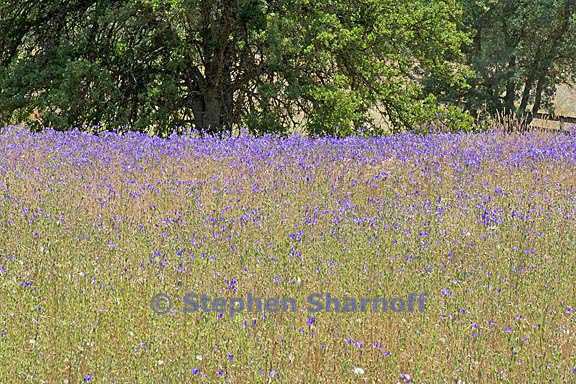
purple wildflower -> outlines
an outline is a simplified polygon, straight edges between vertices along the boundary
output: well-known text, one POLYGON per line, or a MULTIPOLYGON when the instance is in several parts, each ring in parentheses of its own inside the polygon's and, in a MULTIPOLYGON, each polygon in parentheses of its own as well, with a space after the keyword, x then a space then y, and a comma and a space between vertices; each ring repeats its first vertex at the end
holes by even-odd
POLYGON ((289 234, 289 238, 294 241, 298 242, 302 242, 302 240, 304 232, 305 231, 302 230, 292 233, 289 234))
POLYGON ((225 282, 227 286, 226 289, 227 291, 237 293, 238 289, 237 287, 238 283, 238 280, 235 278, 233 278, 230 280, 225 279, 225 282))
POLYGON ((308 317, 307 322, 306 322, 309 327, 310 327, 315 323, 316 319, 315 317, 308 317))
POLYGON ((412 383, 412 378, 410 374, 406 373, 401 373, 400 375, 400 379, 404 384, 408 384, 412 383))

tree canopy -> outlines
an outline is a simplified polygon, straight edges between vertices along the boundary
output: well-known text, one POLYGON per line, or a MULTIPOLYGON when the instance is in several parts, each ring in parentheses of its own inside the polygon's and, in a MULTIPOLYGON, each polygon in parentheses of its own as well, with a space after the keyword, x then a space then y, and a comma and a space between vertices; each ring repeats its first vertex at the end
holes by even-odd
POLYGON ((19 121, 62 129, 81 127, 121 130, 131 129, 160 134, 191 128, 210 134, 224 134, 241 125, 255 132, 283 132, 300 123, 308 133, 344 135, 360 131, 378 132, 374 117, 386 119, 395 129, 411 128, 433 118, 448 121, 459 113, 457 109, 441 104, 425 84, 426 79, 458 85, 462 82, 462 45, 468 39, 460 27, 462 11, 457 1, 445 0, 282 0, 132 0, 126 1, 104 0, 0 0, 0 117, 4 122, 19 121))
POLYGON ((484 111, 490 113, 513 114, 528 121, 542 108, 551 108, 552 99, 559 84, 576 82, 576 0, 464 0, 465 24, 472 38, 472 43, 466 47, 468 59, 476 74, 467 93, 463 97, 467 109, 477 116, 484 111))
POLYGON ((298 125, 310 134, 342 136, 361 133, 383 133, 382 120, 393 130, 422 129, 431 121, 451 129, 468 129, 487 115, 502 113, 529 118, 541 108, 549 107, 557 85, 576 80, 576 0, 168 0, 0 0, 0 124, 23 122, 35 127, 50 126, 57 129, 136 130, 162 135, 193 129, 207 134, 226 135, 242 126, 254 133, 283 133, 298 125))

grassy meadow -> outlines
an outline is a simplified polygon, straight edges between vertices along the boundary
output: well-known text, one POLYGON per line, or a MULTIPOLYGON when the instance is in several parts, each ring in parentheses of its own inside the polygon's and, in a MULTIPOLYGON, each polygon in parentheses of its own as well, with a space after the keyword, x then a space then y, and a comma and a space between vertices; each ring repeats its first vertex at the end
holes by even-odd
POLYGON ((93 136, 77 132, 34 134, 9 126, 0 137, 0 383, 576 383, 576 136, 547 133, 400 135, 379 138, 313 139, 300 136, 227 139, 153 138, 138 134, 93 136), (425 310, 307 311, 306 298, 316 292, 343 298, 377 297, 405 298, 411 293, 426 294, 425 310), (297 311, 261 311, 189 311, 188 292, 218 297, 297 298, 297 311), (159 293, 165 295, 162 310, 152 308, 159 293))

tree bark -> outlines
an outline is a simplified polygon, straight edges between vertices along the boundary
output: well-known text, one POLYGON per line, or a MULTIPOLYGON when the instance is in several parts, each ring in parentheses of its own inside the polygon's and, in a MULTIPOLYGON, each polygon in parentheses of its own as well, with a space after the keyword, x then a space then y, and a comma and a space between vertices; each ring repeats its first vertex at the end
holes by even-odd
POLYGON ((231 133, 233 124, 234 88, 232 83, 231 74, 235 51, 233 36, 237 16, 232 1, 226 0, 221 2, 206 2, 202 11, 204 26, 202 33, 202 57, 204 73, 203 75, 198 67, 192 70, 191 83, 192 81, 190 100, 195 122, 195 128, 203 134, 223 136, 231 133))
POLYGON ((516 98, 516 87, 517 89, 516 83, 513 77, 516 70, 516 57, 512 56, 508 64, 509 77, 506 88, 506 93, 504 99, 504 107, 505 111, 504 111, 506 115, 512 114, 514 110, 514 102, 516 98))
POLYGON ((545 77, 543 74, 538 80, 535 93, 535 100, 534 104, 530 118, 531 121, 534 115, 536 115, 539 111, 541 107, 542 101, 542 94, 544 89, 545 81, 545 77))
POLYGON ((523 118, 526 112, 526 109, 528 105, 532 91, 533 86, 535 79, 535 70, 531 70, 525 82, 523 91, 520 105, 518 109, 517 114, 519 117, 523 118))
POLYGON ((205 106, 203 119, 204 131, 210 135, 220 135, 223 127, 223 110, 222 101, 219 95, 219 91, 216 87, 208 90, 204 98, 204 106, 205 106))

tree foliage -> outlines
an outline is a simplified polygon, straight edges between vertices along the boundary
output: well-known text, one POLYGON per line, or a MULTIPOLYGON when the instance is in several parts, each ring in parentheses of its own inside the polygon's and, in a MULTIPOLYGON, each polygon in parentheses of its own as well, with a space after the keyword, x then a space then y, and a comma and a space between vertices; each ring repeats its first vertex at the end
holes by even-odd
POLYGON ((460 100, 478 118, 484 110, 490 114, 512 114, 530 121, 535 113, 544 108, 550 108, 558 84, 576 82, 576 0, 464 0, 465 17, 464 23, 472 38, 472 43, 465 49, 469 62, 476 74, 470 83, 469 91, 463 94, 460 100))
POLYGON ((177 130, 193 128, 207 134, 226 134, 239 127, 248 127, 253 133, 274 132, 281 133, 300 123, 311 134, 347 135, 361 131, 379 133, 373 111, 396 129, 415 128, 425 121, 435 119, 460 128, 467 126, 466 116, 457 107, 443 104, 450 97, 442 88, 448 85, 454 94, 465 85, 466 74, 461 47, 468 39, 461 29, 462 12, 457 0, 145 0, 0 0, 0 123, 19 121, 60 129, 96 127, 112 130, 136 130, 165 135, 177 130))

